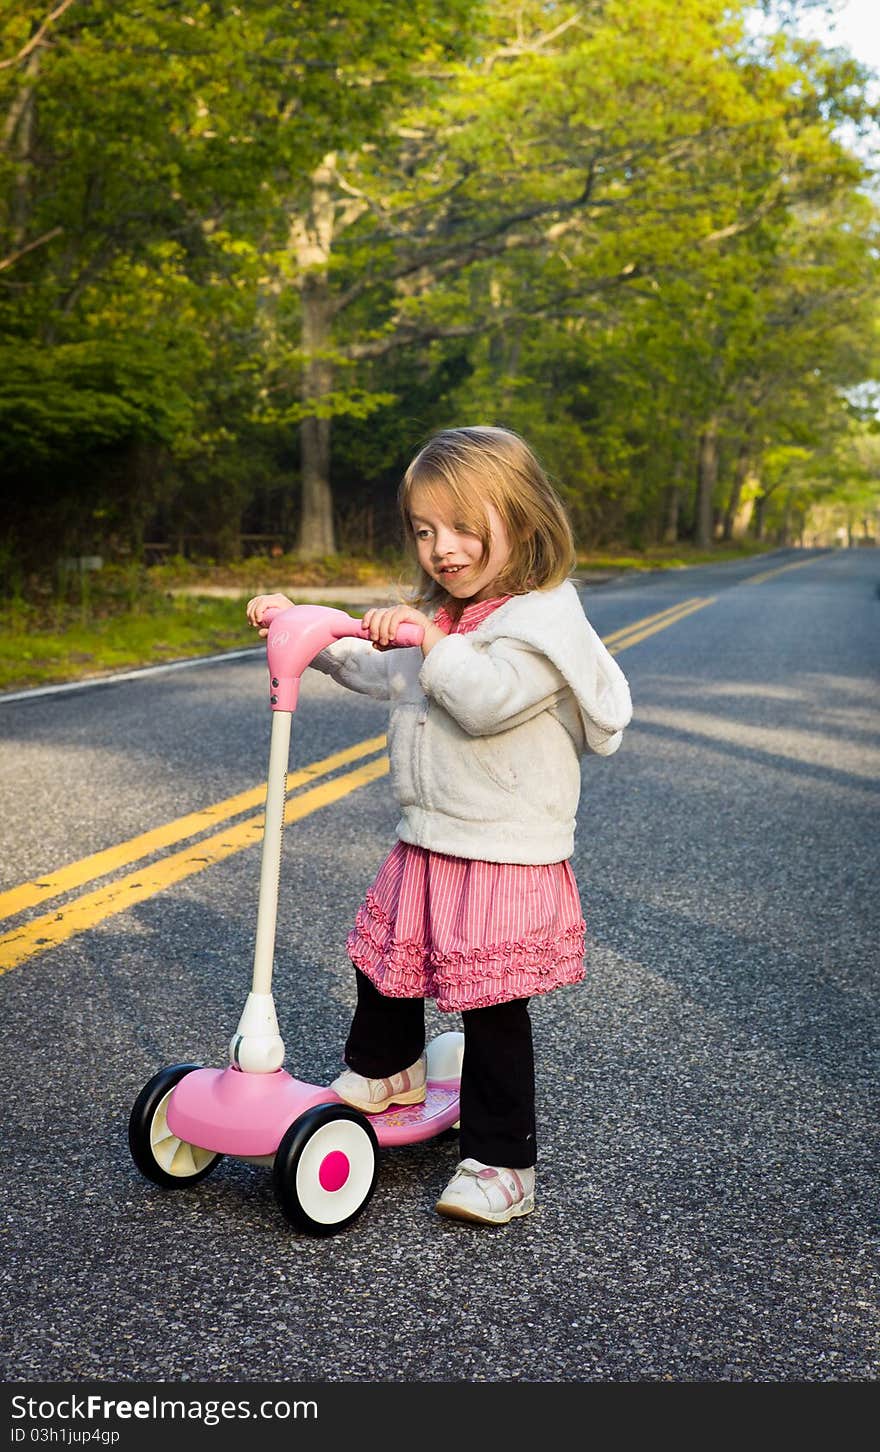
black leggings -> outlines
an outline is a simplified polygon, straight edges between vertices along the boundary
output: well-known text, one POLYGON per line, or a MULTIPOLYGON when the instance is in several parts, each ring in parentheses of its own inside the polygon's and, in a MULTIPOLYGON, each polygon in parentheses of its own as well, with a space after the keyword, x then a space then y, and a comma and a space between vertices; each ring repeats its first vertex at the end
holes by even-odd
MULTIPOLYGON (((460 1095, 460 1154, 490 1165, 519 1169, 532 1167, 536 1161, 533 1046, 527 998, 462 1012, 465 1043, 460 1095)), ((424 999, 384 997, 363 973, 356 969, 357 1003, 345 1049, 345 1062, 356 1072, 368 1078, 384 1078, 411 1066, 420 1056, 425 1047, 424 999)))

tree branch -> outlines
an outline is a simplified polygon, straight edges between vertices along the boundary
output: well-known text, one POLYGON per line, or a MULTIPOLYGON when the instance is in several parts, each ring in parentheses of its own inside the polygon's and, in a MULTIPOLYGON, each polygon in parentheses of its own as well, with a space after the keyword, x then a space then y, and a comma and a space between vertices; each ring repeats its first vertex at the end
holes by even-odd
POLYGON ((487 331, 502 331, 524 319, 539 320, 586 317, 589 313, 582 300, 588 296, 608 291, 638 279, 642 274, 639 264, 631 263, 618 272, 587 287, 582 287, 573 293, 565 293, 531 308, 522 307, 494 316, 489 324, 481 318, 468 324, 452 325, 430 325, 426 327, 403 327, 383 337, 342 346, 340 350, 351 362, 381 357, 396 349, 439 340, 474 336, 487 331))
POLYGON ((36 248, 46 243, 63 232, 62 226, 57 226, 51 230, 5 257, 0 259, 0 272, 10 267, 22 257, 36 248))
POLYGON ((501 47, 486 57, 483 69, 486 74, 490 73, 496 61, 506 59, 514 59, 519 57, 538 53, 546 46, 573 26, 582 26, 580 14, 574 14, 547 32, 540 34, 531 41, 524 39, 521 28, 521 21, 518 22, 519 38, 516 44, 501 47))
MULTIPOLYGON (((410 295, 424 291, 441 277, 476 261, 500 255, 517 247, 542 245, 555 237, 546 232, 534 237, 512 231, 515 227, 552 214, 561 217, 581 209, 589 203, 593 184, 594 165, 591 161, 584 186, 579 195, 568 202, 553 201, 536 204, 502 218, 480 234, 450 241, 446 246, 430 248, 401 260, 397 265, 385 268, 382 273, 383 282, 397 282, 422 272, 423 282, 410 290, 410 295)), ((336 316, 373 284, 373 278, 367 274, 334 299, 333 310, 336 316)))
POLYGON ((27 58, 35 48, 41 44, 42 40, 51 24, 57 20, 76 0, 63 0, 49 15, 27 43, 17 55, 0 62, 0 71, 16 65, 27 58))

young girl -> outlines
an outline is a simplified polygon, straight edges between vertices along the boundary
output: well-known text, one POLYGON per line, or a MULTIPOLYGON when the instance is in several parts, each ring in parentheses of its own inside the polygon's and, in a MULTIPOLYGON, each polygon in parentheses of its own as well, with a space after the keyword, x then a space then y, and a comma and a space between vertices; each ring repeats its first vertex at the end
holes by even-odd
MULTIPOLYGON (((532 452, 517 434, 493 426, 447 429, 430 439, 408 466, 399 494, 404 527, 419 564, 416 603, 366 611, 370 640, 342 639, 311 662, 347 688, 391 701, 388 735, 392 785, 401 813, 397 839, 359 910, 346 944, 356 972, 357 1004, 343 1056, 348 1067, 332 1084, 342 1100, 370 1114, 425 1098, 424 997, 462 1015, 465 1044, 460 1097, 460 1163, 435 1208, 445 1215, 497 1226, 533 1210, 536 1150, 530 997, 582 979, 585 923, 571 866, 582 753, 614 753, 632 713, 627 680, 586 619, 569 574, 575 558, 566 512, 532 452), (422 646, 394 650, 395 631, 404 620, 424 627, 422 646)), ((284 595, 259 595, 246 606, 249 622, 259 628, 266 607, 291 605, 284 595)))

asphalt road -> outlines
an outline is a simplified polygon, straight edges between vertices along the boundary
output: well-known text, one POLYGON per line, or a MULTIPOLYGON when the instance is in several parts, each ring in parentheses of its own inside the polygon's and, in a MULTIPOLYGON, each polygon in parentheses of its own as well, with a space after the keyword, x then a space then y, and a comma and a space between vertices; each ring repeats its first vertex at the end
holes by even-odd
MULTIPOLYGON (((126 1121, 138 1089, 162 1065, 189 1058, 220 1065, 249 986, 260 854, 252 846, 9 968, 0 979, 4 1039, 0 1355, 8 1382, 696 1382, 873 1381, 878 1373, 877 1067, 877 840, 880 554, 869 550, 779 553, 767 559, 621 580, 582 592, 586 611, 604 637, 691 599, 709 602, 620 650, 636 713, 618 755, 586 762, 575 860, 591 939, 586 984, 534 1001, 540 1153, 537 1212, 501 1231, 441 1220, 431 1206, 458 1158, 453 1140, 385 1152, 373 1201, 349 1232, 322 1240, 298 1234, 280 1217, 267 1171, 227 1160, 197 1188, 164 1193, 138 1175, 127 1152, 126 1121)), ((0 703, 3 891, 254 786, 265 779, 269 726, 262 652, 242 658, 0 703)), ((344 937, 364 889, 393 839, 395 815, 384 778, 289 827, 285 841, 275 993, 290 1072, 322 1084, 335 1076, 354 996, 344 937)), ((310 673, 294 723, 294 768, 384 730, 385 710, 310 673)), ((459 1025, 430 1009, 431 1031, 459 1025)), ((46 904, 4 925, 15 930, 46 904)))

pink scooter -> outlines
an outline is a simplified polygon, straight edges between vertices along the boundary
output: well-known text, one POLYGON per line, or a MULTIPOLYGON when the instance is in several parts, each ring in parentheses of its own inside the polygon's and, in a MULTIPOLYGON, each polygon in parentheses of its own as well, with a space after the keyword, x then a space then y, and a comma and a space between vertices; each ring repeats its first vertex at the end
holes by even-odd
MULTIPOLYGON (((330 1235, 349 1226, 366 1206, 376 1185, 378 1149, 426 1140, 453 1127, 458 1120, 463 1034, 449 1031, 434 1038, 427 1047, 427 1091, 425 1103, 367 1115, 342 1103, 333 1090, 294 1078, 282 1068, 285 1051, 279 1032, 271 989, 291 725, 303 671, 320 650, 344 636, 367 637, 361 622, 338 609, 302 605, 266 613, 272 724, 252 988, 229 1048, 230 1064, 223 1070, 184 1062, 164 1068, 147 1083, 134 1103, 129 1122, 129 1146, 136 1166, 150 1180, 163 1187, 191 1186, 211 1172, 224 1155, 272 1168, 275 1193, 283 1212, 297 1228, 318 1235, 330 1235)), ((422 632, 417 626, 403 625, 397 631, 397 645, 419 645, 422 632)))

